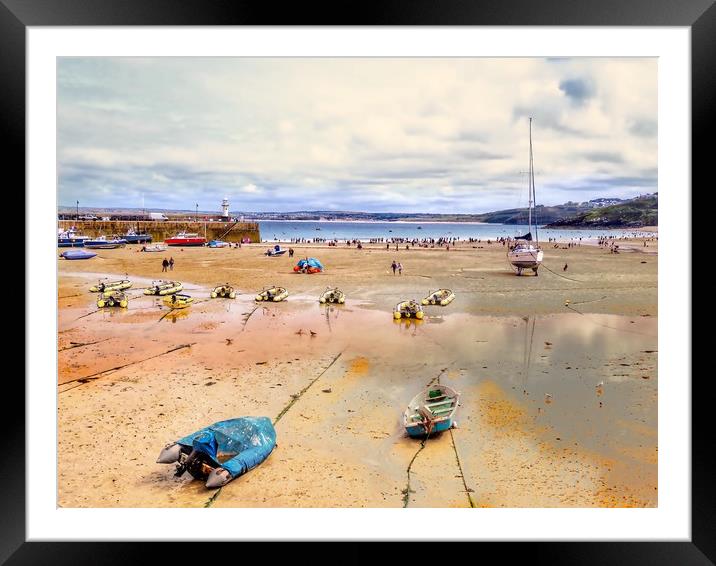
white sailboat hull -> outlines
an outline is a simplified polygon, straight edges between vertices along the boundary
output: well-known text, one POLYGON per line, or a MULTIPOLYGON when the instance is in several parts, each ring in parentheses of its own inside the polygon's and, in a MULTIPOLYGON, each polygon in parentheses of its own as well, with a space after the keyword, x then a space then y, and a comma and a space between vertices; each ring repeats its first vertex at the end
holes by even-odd
POLYGON ((544 254, 543 251, 537 248, 527 248, 529 249, 513 250, 508 253, 508 259, 512 265, 516 267, 529 269, 538 267, 542 263, 544 254))

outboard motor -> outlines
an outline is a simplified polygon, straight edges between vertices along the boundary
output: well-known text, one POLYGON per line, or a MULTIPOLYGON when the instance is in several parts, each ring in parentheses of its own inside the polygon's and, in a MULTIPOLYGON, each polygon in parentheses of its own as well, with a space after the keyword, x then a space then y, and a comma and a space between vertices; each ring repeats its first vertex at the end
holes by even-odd
POLYGON ((188 471, 194 478, 204 480, 214 469, 218 467, 217 456, 218 445, 216 439, 213 434, 205 431, 195 437, 192 443, 192 451, 186 458, 179 461, 174 477, 179 477, 188 471))

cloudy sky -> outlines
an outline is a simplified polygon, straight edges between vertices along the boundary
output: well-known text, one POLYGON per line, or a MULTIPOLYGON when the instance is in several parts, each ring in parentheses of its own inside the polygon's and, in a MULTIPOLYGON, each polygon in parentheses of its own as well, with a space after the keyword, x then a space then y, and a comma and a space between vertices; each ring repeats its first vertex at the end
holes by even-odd
POLYGON ((532 115, 537 204, 555 204, 601 197, 628 197, 657 190, 657 59, 475 59, 414 59, 88 58, 59 58, 58 63, 58 204, 98 207, 139 207, 160 208, 218 210, 222 197, 229 196, 232 211, 341 210, 435 212, 481 212, 526 205, 529 144, 528 117, 532 115))

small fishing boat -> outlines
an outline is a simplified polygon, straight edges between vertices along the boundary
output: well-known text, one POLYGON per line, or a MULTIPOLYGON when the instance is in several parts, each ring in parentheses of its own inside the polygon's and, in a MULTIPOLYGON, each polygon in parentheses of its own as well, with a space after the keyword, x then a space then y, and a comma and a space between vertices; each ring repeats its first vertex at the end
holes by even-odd
POLYGON ((422 319, 424 315, 422 307, 416 300, 409 300, 398 303, 394 308, 393 313, 395 319, 406 318, 411 318, 422 319))
POLYGON ((183 289, 182 283, 174 281, 159 281, 153 282, 152 286, 145 289, 144 292, 145 295, 152 295, 163 296, 177 293, 183 289))
POLYGON ((157 463, 171 464, 176 463, 175 477, 179 477, 187 472, 194 478, 206 482, 206 488, 216 488, 224 486, 232 480, 253 469, 267 459, 276 445, 276 433, 270 419, 266 417, 243 417, 217 422, 165 446, 158 458, 157 463))
POLYGON ((426 297, 422 299, 422 305, 439 305, 444 306, 448 304, 454 300, 455 296, 454 291, 447 289, 439 289, 436 291, 432 292, 426 297))
POLYGON ((298 262, 294 268, 294 272, 301 273, 306 273, 310 274, 323 272, 324 268, 322 264, 318 259, 314 258, 306 258, 298 261, 298 262))
POLYGON ((418 438, 444 431, 456 426, 454 418, 459 402, 459 393, 449 387, 442 385, 434 385, 421 392, 412 399, 404 413, 403 420, 406 431, 410 437, 418 438))
POLYGON ((227 242, 219 240, 211 240, 205 245, 210 248, 220 248, 229 247, 232 245, 228 242, 227 242))
POLYGON ((104 236, 99 236, 98 238, 85 240, 84 245, 85 248, 94 249, 115 249, 120 247, 124 247, 128 242, 124 239, 115 237, 108 239, 104 236))
POLYGON ((283 249, 281 249, 280 245, 276 245, 272 248, 270 248, 264 253, 269 257, 275 257, 280 256, 286 253, 287 250, 283 249))
POLYGON ((196 233, 181 232, 173 237, 165 240, 165 244, 172 246, 203 246, 207 242, 206 238, 200 236, 196 233))
POLYGON ((72 229, 65 231, 58 231, 58 241, 57 243, 58 247, 83 247, 85 241, 90 239, 89 236, 85 236, 77 233, 74 229, 72 229))
POLYGON ((90 259, 98 255, 95 253, 82 250, 68 250, 59 255, 67 260, 77 260, 90 259))
POLYGON ((149 246, 143 246, 142 250, 140 251, 145 252, 162 252, 167 251, 168 248, 165 244, 158 244, 160 243, 149 246))
POLYGON ((263 290, 257 294, 255 300, 258 301, 269 301, 278 302, 284 300, 289 294, 286 288, 275 286, 263 290))
POLYGON ((236 295, 234 288, 227 283, 227 284, 216 286, 211 293, 211 298, 216 298, 218 297, 234 299, 236 295))
POLYGON ((188 307, 192 304, 194 300, 191 296, 185 294, 175 293, 169 296, 165 296, 163 299, 163 303, 167 306, 173 309, 180 309, 188 307))
POLYGON ((128 299, 125 293, 119 290, 111 290, 102 293, 97 302, 97 306, 100 308, 109 307, 117 307, 126 308, 128 305, 128 299))
POLYGON ((134 230, 131 227, 123 237, 127 242, 129 244, 137 244, 152 243, 152 236, 147 233, 139 233, 134 230))
POLYGON ((132 284, 130 280, 126 279, 125 280, 111 281, 105 282, 99 281, 97 285, 90 287, 90 292, 101 292, 112 291, 116 290, 119 291, 131 288, 132 284))
POLYGON ((341 304, 345 303, 345 294, 336 287, 332 288, 328 287, 319 297, 319 303, 337 303, 341 304))

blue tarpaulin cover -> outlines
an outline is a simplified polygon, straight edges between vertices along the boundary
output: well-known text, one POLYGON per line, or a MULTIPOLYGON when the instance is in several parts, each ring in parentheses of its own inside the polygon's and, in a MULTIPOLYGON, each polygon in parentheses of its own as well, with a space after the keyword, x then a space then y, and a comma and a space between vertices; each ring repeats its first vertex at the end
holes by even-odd
POLYGON ((223 468, 229 472, 233 479, 256 467, 268 457, 276 445, 276 433, 270 419, 266 417, 244 417, 217 422, 178 440, 178 444, 203 452, 213 460, 216 465, 223 468))
POLYGON ((305 266, 319 268, 323 271, 323 266, 319 260, 315 258, 310 258, 306 259, 302 259, 298 261, 297 265, 299 268, 303 268, 305 266))

